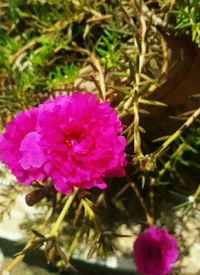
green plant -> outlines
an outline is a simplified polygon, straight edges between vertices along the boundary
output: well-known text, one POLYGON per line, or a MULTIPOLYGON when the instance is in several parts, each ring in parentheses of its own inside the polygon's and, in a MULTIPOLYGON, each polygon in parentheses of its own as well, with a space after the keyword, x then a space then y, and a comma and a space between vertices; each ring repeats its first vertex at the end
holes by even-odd
MULTIPOLYGON (((154 95, 159 87, 166 81, 166 76, 170 69, 168 62, 168 46, 164 35, 189 33, 194 41, 199 43, 199 1, 139 1, 69 0, 64 2, 55 0, 47 1, 40 0, 16 1, 1 0, 0 13, 1 18, 0 31, 0 127, 2 131, 6 124, 16 113, 39 104, 45 100, 59 94, 67 94, 76 90, 86 91, 91 88, 99 100, 108 101, 116 110, 124 125, 123 133, 127 140, 127 177, 120 180, 110 179, 107 190, 100 192, 93 190, 75 190, 69 197, 52 191, 50 180, 44 186, 39 182, 34 182, 28 195, 30 204, 44 210, 34 219, 27 218, 24 224, 24 228, 30 238, 24 248, 8 269, 9 271, 31 250, 44 245, 47 261, 55 263, 60 270, 71 267, 71 257, 77 248, 81 254, 86 248, 79 243, 87 242, 88 257, 97 256, 103 257, 114 252, 116 238, 129 237, 118 233, 119 225, 124 223, 128 226, 132 223, 153 224, 158 223, 168 225, 173 229, 174 224, 161 214, 166 208, 164 204, 175 212, 179 208, 189 214, 197 209, 200 197, 198 176, 199 162, 198 154, 200 142, 199 109, 179 115, 176 119, 183 121, 181 126, 170 136, 157 138, 157 143, 147 141, 148 129, 143 128, 143 118, 149 116, 152 108, 167 108, 166 104, 155 99, 154 95)), ((2 216, 10 209, 16 195, 22 191, 22 187, 5 186, 0 194, 3 202, 7 193, 11 194, 6 203, 2 203, 2 216)))

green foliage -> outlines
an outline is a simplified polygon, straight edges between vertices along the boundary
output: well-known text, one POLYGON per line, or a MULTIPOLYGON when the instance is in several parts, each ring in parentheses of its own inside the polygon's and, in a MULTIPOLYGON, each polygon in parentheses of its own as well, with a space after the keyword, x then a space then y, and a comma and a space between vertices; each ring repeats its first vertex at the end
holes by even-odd
POLYGON ((4 69, 8 69, 10 68, 10 64, 9 60, 12 55, 20 48, 20 43, 16 43, 14 39, 13 39, 9 36, 8 35, 4 30, 0 30, 0 49, 1 53, 0 58, 0 62, 1 70, 4 69))
POLYGON ((118 33, 113 31, 114 32, 105 31, 104 33, 106 34, 102 35, 97 45, 96 50, 100 57, 103 64, 104 65, 109 69, 112 68, 119 66, 119 62, 121 58, 122 54, 121 49, 123 46, 123 41, 122 43, 123 36, 118 33))
POLYGON ((9 3, 10 11, 13 23, 16 24, 16 20, 17 16, 16 18, 17 14, 17 0, 9 0, 9 3))
POLYGON ((48 78, 47 82, 50 88, 51 87, 56 87, 70 84, 74 82, 77 78, 79 74, 80 68, 76 65, 72 63, 70 64, 65 66, 63 65, 57 66, 54 71, 50 72, 48 78))
POLYGON ((175 11, 173 11, 176 17, 177 25, 176 24, 176 29, 182 30, 188 31, 192 33, 192 41, 196 41, 199 45, 200 43, 200 4, 198 0, 193 0, 189 1, 177 1, 177 6, 175 11))

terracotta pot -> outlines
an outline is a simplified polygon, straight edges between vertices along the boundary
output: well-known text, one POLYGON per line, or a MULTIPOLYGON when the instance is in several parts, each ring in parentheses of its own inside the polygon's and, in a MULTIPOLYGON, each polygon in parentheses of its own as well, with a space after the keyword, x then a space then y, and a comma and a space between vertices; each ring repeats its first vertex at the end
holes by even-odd
POLYGON ((153 107, 149 108, 150 116, 142 118, 142 126, 147 130, 148 136, 147 138, 151 140, 159 137, 173 133, 183 122, 169 118, 172 116, 177 116, 184 112, 186 112, 198 108, 200 105, 200 97, 193 97, 191 96, 200 93, 200 50, 191 42, 186 40, 188 38, 178 38, 170 36, 165 36, 168 48, 169 67, 168 68, 166 82, 153 93, 150 97, 151 99, 160 101, 166 103, 169 107, 153 107))

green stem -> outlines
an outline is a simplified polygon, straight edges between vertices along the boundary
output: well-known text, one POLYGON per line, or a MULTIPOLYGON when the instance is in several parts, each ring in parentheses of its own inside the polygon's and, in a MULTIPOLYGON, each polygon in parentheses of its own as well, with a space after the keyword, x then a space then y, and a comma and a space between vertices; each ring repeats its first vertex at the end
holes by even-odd
POLYGON ((130 186, 131 186, 135 193, 140 203, 142 208, 144 211, 146 217, 147 223, 147 224, 152 225, 154 224, 154 219, 151 215, 148 210, 145 202, 138 189, 135 183, 136 182, 130 181, 129 182, 130 186))
POLYGON ((194 195, 195 199, 196 198, 200 195, 200 185, 199 185, 194 195))
POLYGON ((137 157, 143 157, 143 154, 141 148, 141 140, 139 126, 139 115, 138 100, 136 97, 135 100, 133 104, 134 112, 134 153, 135 153, 137 157))
POLYGON ((189 118, 179 129, 164 142, 157 151, 156 150, 153 154, 155 160, 159 158, 162 153, 166 150, 168 146, 182 134, 184 130, 188 128, 200 114, 200 108, 198 108, 189 118))
POLYGON ((161 169, 163 170, 160 170, 158 175, 158 179, 161 179, 163 175, 164 175, 167 170, 170 170, 172 161, 174 160, 174 158, 178 156, 181 157, 185 150, 186 146, 185 142, 184 144, 183 142, 172 155, 169 160, 165 163, 163 168, 161 169))
POLYGON ((59 229, 69 209, 73 201, 78 190, 77 187, 72 194, 70 194, 61 212, 58 217, 58 218, 55 223, 52 229, 49 234, 49 236, 57 236, 59 229))
MULTIPOLYGON (((10 273, 18 264, 22 262, 25 256, 25 254, 19 254, 21 255, 17 255, 9 265, 8 263, 8 265, 4 271, 6 273, 10 274, 10 273)), ((24 249, 26 249, 30 247, 32 243, 35 239, 35 235, 26 245, 24 249)))
POLYGON ((10 273, 13 269, 15 267, 20 263, 21 263, 24 258, 25 255, 20 255, 16 257, 6 268, 3 272, 5 272, 5 274, 10 274, 10 273))

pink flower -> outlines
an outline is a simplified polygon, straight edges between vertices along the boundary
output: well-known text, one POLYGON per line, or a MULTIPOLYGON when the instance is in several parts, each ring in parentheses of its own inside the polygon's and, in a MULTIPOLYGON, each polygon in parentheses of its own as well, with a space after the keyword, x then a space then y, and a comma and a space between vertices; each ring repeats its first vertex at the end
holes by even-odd
POLYGON ((90 188, 96 186, 102 189, 106 187, 104 177, 115 176, 121 177, 125 175, 124 167, 126 164, 124 148, 125 150, 126 141, 124 137, 119 135, 122 130, 122 125, 114 109, 106 102, 100 103, 92 93, 82 94, 78 92, 70 96, 59 96, 52 100, 48 100, 37 108, 18 114, 7 126, 5 132, 0 138, 0 159, 10 168, 13 173, 22 184, 29 184, 36 179, 44 181, 47 176, 51 178, 57 191, 67 194, 72 190, 73 186, 85 188, 90 188))
POLYGON ((71 192, 73 186, 85 188, 90 188, 96 186, 102 189, 107 186, 103 179, 108 176, 117 176, 121 177, 125 175, 124 167, 126 163, 124 149, 125 149, 126 141, 124 137, 119 135, 122 130, 122 125, 114 109, 110 107, 108 103, 100 103, 92 93, 82 94, 78 92, 68 96, 59 96, 53 100, 49 100, 40 106, 41 111, 39 118, 39 124, 38 131, 41 137, 40 145, 43 149, 46 157, 46 163, 44 167, 45 171, 52 179, 57 190, 58 191, 66 194, 71 192))
POLYGON ((168 231, 164 229, 160 229, 153 227, 149 227, 147 230, 139 235, 134 244, 133 250, 133 255, 137 271, 144 275, 165 275, 171 272, 171 265, 177 260, 178 256, 178 252, 177 243, 174 237, 168 233, 168 231))
POLYGON ((0 136, 0 160, 4 162, 11 170, 12 172, 17 178, 19 182, 26 185, 37 179, 43 181, 46 175, 42 168, 42 164, 44 163, 45 159, 44 155, 41 149, 37 144, 39 140, 39 136, 36 130, 37 123, 38 117, 38 109, 36 108, 31 109, 31 110, 17 114, 11 122, 7 124, 6 132, 0 136), (27 156, 27 147, 29 151, 29 156, 27 156))

